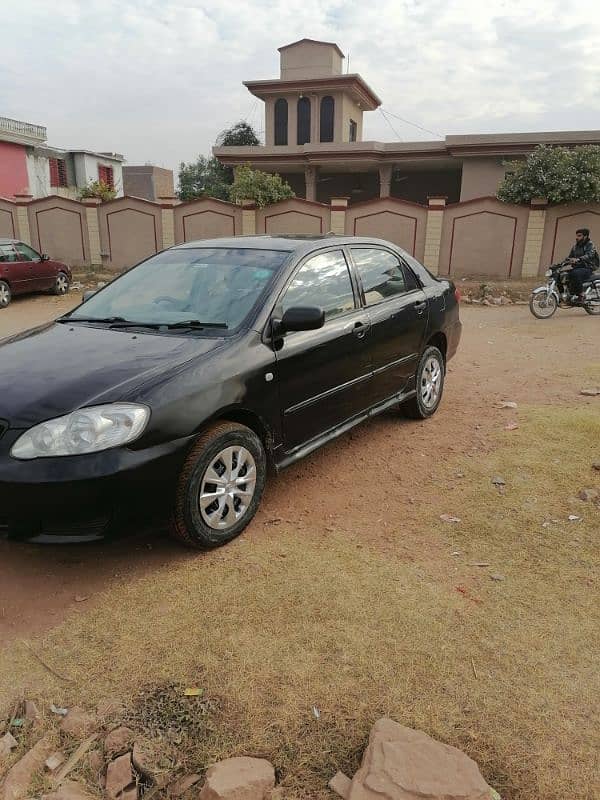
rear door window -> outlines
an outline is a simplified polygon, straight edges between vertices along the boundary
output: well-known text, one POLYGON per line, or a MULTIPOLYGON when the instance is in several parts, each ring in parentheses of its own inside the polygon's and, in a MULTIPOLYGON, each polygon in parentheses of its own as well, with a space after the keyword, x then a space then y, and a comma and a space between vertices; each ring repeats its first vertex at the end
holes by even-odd
POLYGON ((414 287, 407 282, 404 270, 398 257, 387 251, 374 248, 352 248, 351 252, 362 283, 367 306, 373 306, 397 295, 405 293, 414 287))
POLYGON ((18 259, 17 253, 12 245, 4 244, 0 244, 0 262, 16 262, 18 259))

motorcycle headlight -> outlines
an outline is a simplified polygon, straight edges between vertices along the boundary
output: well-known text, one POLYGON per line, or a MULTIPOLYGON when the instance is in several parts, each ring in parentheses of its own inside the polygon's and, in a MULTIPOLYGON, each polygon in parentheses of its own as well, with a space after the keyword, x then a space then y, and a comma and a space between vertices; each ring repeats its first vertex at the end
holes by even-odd
POLYGON ((131 443, 141 435, 147 425, 150 415, 148 407, 126 403, 111 404, 81 409, 68 415, 39 424, 26 432, 16 441, 11 450, 11 457, 21 460, 29 460, 37 458, 74 455, 92 453, 131 443))
POLYGON ((550 269, 546 271, 545 274, 546 277, 551 277, 553 273, 550 269))

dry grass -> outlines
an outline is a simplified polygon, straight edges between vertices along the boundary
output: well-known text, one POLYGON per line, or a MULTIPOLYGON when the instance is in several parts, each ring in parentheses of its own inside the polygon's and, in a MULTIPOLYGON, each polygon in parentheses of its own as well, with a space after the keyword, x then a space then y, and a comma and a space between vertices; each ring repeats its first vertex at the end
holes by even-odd
MULTIPOLYGON (((164 720, 181 715, 181 701, 172 686, 201 685, 207 698, 215 698, 199 734, 182 736, 178 745, 181 768, 201 769, 217 758, 237 754, 261 755, 273 760, 288 798, 327 798, 326 782, 336 770, 355 771, 372 722, 384 714, 465 750, 478 761, 487 780, 508 800, 591 800, 600 796, 598 709, 598 537, 600 510, 569 497, 600 479, 590 471, 600 422, 587 410, 559 409, 528 412, 509 441, 478 461, 453 462, 444 468, 449 478, 462 471, 462 492, 438 492, 446 507, 422 506, 422 528, 441 543, 434 557, 423 551, 409 561, 400 545, 395 556, 379 549, 375 530, 367 537, 320 533, 282 523, 279 537, 244 537, 225 549, 164 567, 148 578, 113 587, 95 607, 74 617, 34 645, 50 665, 73 680, 66 684, 49 675, 18 641, 5 650, 0 667, 0 707, 23 689, 58 704, 93 704, 108 693, 129 698, 130 714, 146 719, 135 696, 143 685, 155 686, 164 720), (440 513, 457 513, 463 523, 453 526, 439 522, 440 513), (507 484, 504 494, 491 484, 492 475, 502 475, 507 484), (570 512, 582 517, 579 522, 567 522, 570 512), (504 581, 491 581, 492 573, 503 573, 504 581), (469 566, 488 561, 491 567, 469 566)), ((393 538, 402 544, 401 519, 393 538)))

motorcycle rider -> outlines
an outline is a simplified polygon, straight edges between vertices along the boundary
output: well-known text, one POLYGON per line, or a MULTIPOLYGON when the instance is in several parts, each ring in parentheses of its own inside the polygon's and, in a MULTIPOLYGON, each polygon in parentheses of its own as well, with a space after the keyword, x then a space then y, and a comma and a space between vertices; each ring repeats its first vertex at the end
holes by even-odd
POLYGON ((576 241, 570 252, 565 262, 572 266, 568 273, 569 285, 575 299, 582 303, 584 299, 583 292, 583 283, 590 279, 591 274, 600 266, 600 259, 596 248, 590 238, 590 232, 588 228, 581 228, 576 230, 576 241))

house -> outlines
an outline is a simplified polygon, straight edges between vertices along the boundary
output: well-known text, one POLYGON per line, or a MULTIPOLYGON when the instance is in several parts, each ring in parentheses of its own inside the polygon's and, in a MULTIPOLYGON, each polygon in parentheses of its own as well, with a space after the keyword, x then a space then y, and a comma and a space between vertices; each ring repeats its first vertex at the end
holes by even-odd
POLYGON ((233 167, 249 163, 254 168, 281 174, 291 185, 297 196, 326 203, 333 198, 348 197, 351 204, 381 197, 394 197, 425 204, 428 197, 443 196, 450 203, 494 195, 507 170, 505 161, 524 158, 539 144, 574 146, 585 144, 600 144, 600 131, 535 133, 450 135, 440 140, 409 142, 363 141, 363 114, 380 108, 381 100, 361 76, 343 71, 344 55, 336 43, 303 39, 280 48, 280 78, 243 82, 250 93, 265 103, 265 145, 252 147, 217 147, 212 150, 221 163, 233 167))
POLYGON ((125 157, 116 153, 77 149, 67 150, 50 146, 47 142, 47 132, 45 127, 0 116, 0 197, 10 198, 20 194, 30 194, 35 198, 58 195, 73 199, 91 181, 102 180, 114 188, 118 197, 123 195, 122 165, 125 157))
POLYGON ((174 178, 172 170, 151 165, 135 166, 123 166, 123 191, 126 196, 141 198, 154 201, 163 198, 170 198, 174 196, 174 178))

